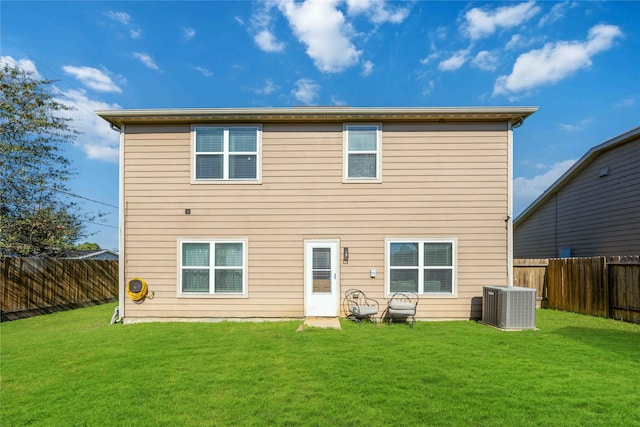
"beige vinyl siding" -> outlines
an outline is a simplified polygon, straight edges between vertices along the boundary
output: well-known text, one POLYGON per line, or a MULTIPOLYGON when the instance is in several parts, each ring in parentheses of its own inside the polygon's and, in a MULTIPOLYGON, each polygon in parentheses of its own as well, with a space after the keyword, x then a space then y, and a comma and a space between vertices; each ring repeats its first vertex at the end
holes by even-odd
POLYGON ((340 248, 349 247, 349 263, 340 262, 340 293, 349 288, 359 288, 385 305, 385 238, 457 238, 457 291, 455 296, 421 297, 417 317, 444 319, 479 317, 480 306, 476 303, 472 314, 471 300, 482 296, 482 285, 506 285, 507 148, 508 138, 506 123, 416 124, 382 123, 382 183, 343 183, 343 123, 296 125, 264 123, 262 127, 262 183, 257 185, 190 184, 191 156, 190 126, 126 126, 124 149, 125 281, 137 275, 146 279, 155 296, 141 304, 126 301, 126 318, 299 318, 304 316, 304 239, 340 239, 340 248), (248 238, 248 288, 246 298, 178 297, 178 238, 248 238), (377 269, 377 278, 368 277, 371 268, 377 269))
POLYGON ((573 256, 637 255, 640 251, 640 139, 635 140, 613 148, 601 154, 547 200, 538 210, 519 225, 515 232, 515 257, 531 258, 557 257, 560 248, 571 248, 573 256), (609 175, 599 177, 599 170, 609 167, 609 175))

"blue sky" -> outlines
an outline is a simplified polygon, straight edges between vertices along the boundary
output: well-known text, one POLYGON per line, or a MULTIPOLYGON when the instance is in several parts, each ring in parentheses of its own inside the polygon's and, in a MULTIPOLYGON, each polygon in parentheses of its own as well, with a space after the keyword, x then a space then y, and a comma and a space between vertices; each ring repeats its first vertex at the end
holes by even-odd
POLYGON ((87 239, 111 250, 118 247, 118 178, 118 134, 92 112, 104 109, 201 108, 321 105, 326 106, 540 106, 539 110, 514 132, 514 208, 516 215, 592 147, 640 125, 640 1, 495 2, 431 1, 391 2, 368 0, 284 0, 221 2, 216 1, 180 2, 127 1, 109 2, 17 2, 4 0, 0 5, 0 63, 16 64, 55 82, 55 95, 74 107, 74 125, 82 134, 67 152, 78 174, 70 184, 73 193, 101 203, 76 198, 85 211, 106 213, 100 225, 86 224, 92 235, 87 239))

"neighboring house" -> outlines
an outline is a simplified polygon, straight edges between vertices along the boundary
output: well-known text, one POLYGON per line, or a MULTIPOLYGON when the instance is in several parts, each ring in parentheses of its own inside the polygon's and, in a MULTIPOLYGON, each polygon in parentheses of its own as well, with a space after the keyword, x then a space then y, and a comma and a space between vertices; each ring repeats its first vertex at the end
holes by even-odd
POLYGON ((275 319, 342 315, 342 298, 346 289, 359 288, 383 306, 395 291, 411 290, 419 292, 418 319, 467 319, 480 317, 483 285, 507 285, 511 280, 512 129, 537 110, 533 107, 397 108, 308 107, 284 108, 151 110, 98 111, 99 115, 120 132, 121 180, 120 314, 126 323, 155 320, 252 318, 275 319), (144 278, 155 297, 136 303, 126 298, 126 283, 133 278, 144 278))
POLYGON ((514 257, 519 258, 539 258, 635 255, 640 254, 640 126, 593 148, 579 160, 514 221, 514 257))
POLYGON ((64 258, 75 259, 98 260, 119 260, 119 256, 118 253, 110 250, 74 250, 67 254, 64 258))

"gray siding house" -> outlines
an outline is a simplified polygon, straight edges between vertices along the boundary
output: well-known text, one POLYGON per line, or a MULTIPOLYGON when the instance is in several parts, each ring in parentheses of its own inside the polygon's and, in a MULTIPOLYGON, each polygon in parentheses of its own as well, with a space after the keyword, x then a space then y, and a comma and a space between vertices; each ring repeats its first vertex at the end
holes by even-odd
POLYGON ((520 215, 514 222, 514 258, 539 258, 636 255, 640 254, 640 126, 591 149, 520 215))

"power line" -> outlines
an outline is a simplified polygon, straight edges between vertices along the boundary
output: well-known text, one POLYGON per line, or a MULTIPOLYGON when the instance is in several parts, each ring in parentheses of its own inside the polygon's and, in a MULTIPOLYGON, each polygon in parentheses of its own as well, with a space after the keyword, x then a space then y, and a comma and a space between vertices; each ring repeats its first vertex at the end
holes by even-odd
POLYGON ((110 225, 108 224, 103 224, 91 221, 85 220, 80 220, 83 222, 95 225, 102 226, 115 229, 119 229, 119 227, 110 225))
POLYGON ((47 187, 45 187, 52 190, 60 192, 71 196, 89 201, 99 204, 118 209, 118 206, 107 203, 92 199, 76 194, 63 190, 47 187))
MULTIPOLYGON (((44 185, 41 187, 49 190, 59 192, 74 197, 86 200, 91 202, 118 209, 119 207, 115 205, 93 199, 65 190, 59 189, 52 187, 44 185)), ((26 182, 19 178, 13 178, 24 183, 26 182)))

